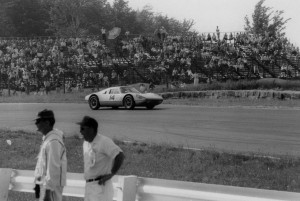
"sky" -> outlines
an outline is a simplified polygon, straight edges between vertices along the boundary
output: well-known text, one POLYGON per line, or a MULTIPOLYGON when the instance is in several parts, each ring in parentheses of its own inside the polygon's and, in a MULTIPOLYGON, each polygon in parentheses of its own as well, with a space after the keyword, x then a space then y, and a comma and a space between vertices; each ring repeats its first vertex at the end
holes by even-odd
MULTIPOLYGON (((243 31, 245 23, 244 18, 247 14, 251 20, 255 6, 260 0, 127 0, 130 7, 136 10, 138 9, 142 10, 144 6, 148 5, 152 6, 154 13, 160 13, 179 20, 190 19, 194 20, 195 24, 192 28, 199 32, 215 32, 217 25, 221 32, 228 32, 243 31)), ((285 32, 288 39, 297 46, 300 46, 300 0, 266 0, 264 5, 270 7, 275 11, 280 10, 284 11, 283 17, 286 19, 291 18, 291 20, 287 23, 285 32)), ((109 0, 111 3, 113 0, 109 0)))

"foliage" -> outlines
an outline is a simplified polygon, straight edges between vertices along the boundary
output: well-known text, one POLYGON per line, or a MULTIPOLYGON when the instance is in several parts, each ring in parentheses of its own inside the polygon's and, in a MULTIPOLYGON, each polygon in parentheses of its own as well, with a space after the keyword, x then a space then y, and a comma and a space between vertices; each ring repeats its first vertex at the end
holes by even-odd
POLYGON ((194 24, 194 21, 185 19, 182 22, 173 18, 154 13, 150 6, 146 6, 141 10, 134 10, 130 8, 127 0, 116 0, 111 4, 106 0, 7 0, 0 0, 0 25, 5 28, 0 30, 0 36, 23 36, 25 37, 51 35, 67 37, 94 35, 99 35, 102 27, 109 30, 116 26, 121 28, 124 34, 127 30, 132 34, 147 34, 152 33, 161 26, 165 27, 169 33, 184 33, 189 32, 194 24))
POLYGON ((245 30, 253 34, 259 35, 263 35, 267 34, 270 36, 284 36, 285 34, 284 32, 285 26, 290 19, 286 19, 282 16, 284 13, 284 11, 280 10, 273 11, 272 8, 268 7, 264 5, 265 0, 260 0, 256 5, 254 11, 252 15, 252 25, 247 15, 245 18, 245 30))
POLYGON ((8 26, 8 32, 10 28, 11 29, 15 29, 15 36, 41 36, 46 35, 47 21, 50 18, 46 9, 39 0, 10 0, 4 4, 4 12, 6 13, 5 18, 7 23, 4 24, 8 26))
POLYGON ((60 0, 56 0, 58 1, 53 1, 51 6, 50 13, 50 19, 51 19, 49 28, 58 36, 80 36, 85 34, 84 21, 83 9, 85 1, 83 0, 66 0, 62 1, 60 0))
POLYGON ((16 31, 11 19, 8 15, 8 9, 13 5, 10 1, 0 0, 0 27, 4 27, 0 29, 0 36, 10 36, 11 34, 16 35, 16 31))

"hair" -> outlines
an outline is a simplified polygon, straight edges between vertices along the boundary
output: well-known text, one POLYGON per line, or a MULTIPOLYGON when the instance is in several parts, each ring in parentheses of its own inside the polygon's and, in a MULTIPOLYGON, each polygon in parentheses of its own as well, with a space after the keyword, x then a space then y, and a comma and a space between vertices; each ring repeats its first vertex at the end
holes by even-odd
POLYGON ((95 121, 93 123, 88 126, 92 128, 93 128, 96 133, 98 132, 98 122, 94 119, 92 117, 92 121, 95 121))
POLYGON ((94 118, 87 116, 86 115, 83 119, 82 125, 89 127, 93 129, 94 129, 95 132, 98 132, 98 123, 94 118))
POLYGON ((55 123, 55 118, 47 118, 49 119, 45 119, 45 121, 49 121, 51 127, 53 127, 55 123))

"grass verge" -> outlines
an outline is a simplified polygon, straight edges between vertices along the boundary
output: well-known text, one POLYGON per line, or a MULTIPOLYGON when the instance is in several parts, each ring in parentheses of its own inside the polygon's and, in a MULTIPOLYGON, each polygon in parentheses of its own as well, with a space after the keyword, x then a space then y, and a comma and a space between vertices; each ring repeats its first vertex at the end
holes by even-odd
MULTIPOLYGON (((136 175, 140 177, 146 177, 185 181, 246 187, 295 192, 300 192, 300 157, 284 156, 260 157, 255 155, 255 153, 244 155, 237 153, 219 152, 213 149, 208 149, 200 151, 182 149, 165 144, 158 144, 154 145, 134 143, 130 144, 115 140, 122 149, 126 156, 124 164, 118 173, 120 175, 136 175)), ((32 133, 17 131, 0 130, 0 168, 10 168, 17 169, 34 170, 36 159, 41 141, 41 136, 32 133), (11 140, 12 144, 8 145, 5 140, 11 140)), ((74 137, 66 138, 65 143, 67 148, 68 166, 68 172, 83 173, 82 140, 74 137)), ((20 193, 12 192, 10 194, 11 200, 19 200, 20 193)), ((22 200, 32 199, 33 194, 24 196, 22 193, 22 200)), ((66 198, 66 200, 77 200, 70 198, 66 198)))

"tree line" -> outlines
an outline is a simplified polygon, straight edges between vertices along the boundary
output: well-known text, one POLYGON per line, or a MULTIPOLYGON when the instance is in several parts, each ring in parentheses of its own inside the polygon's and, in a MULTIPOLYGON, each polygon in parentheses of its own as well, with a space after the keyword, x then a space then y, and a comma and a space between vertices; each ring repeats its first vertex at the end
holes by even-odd
MULTIPOLYGON (((127 0, 114 0, 111 4, 106 0, 0 0, 0 37, 26 37, 45 36, 68 37, 79 37, 91 35, 99 35, 102 28, 109 30, 115 27, 120 27, 122 31, 121 34, 128 32, 131 34, 139 34, 147 35, 153 33, 159 28, 163 26, 170 35, 185 35, 189 33, 198 34, 192 29, 195 23, 193 19, 185 19, 181 21, 161 14, 153 12, 153 8, 148 5, 140 10, 135 10, 129 7, 127 0)), ((247 15, 245 18, 245 24, 244 28, 246 32, 256 35, 267 35, 271 37, 282 38, 286 39, 284 30, 290 18, 286 19, 283 17, 284 11, 280 10, 275 11, 271 8, 264 5, 265 0, 260 0, 255 6, 251 20, 247 15)))
POLYGON ((127 31, 132 34, 145 34, 154 33, 157 28, 164 26, 170 34, 183 34, 190 31, 195 21, 186 19, 182 21, 160 14, 154 13, 151 6, 146 6, 141 10, 135 10, 129 7, 128 2, 124 0, 116 0, 111 4, 106 0, 0 0, 0 37, 11 37, 9 36, 19 37, 50 36, 67 37, 94 35, 100 35, 102 26, 108 30, 114 27, 120 27, 123 33, 127 31))

